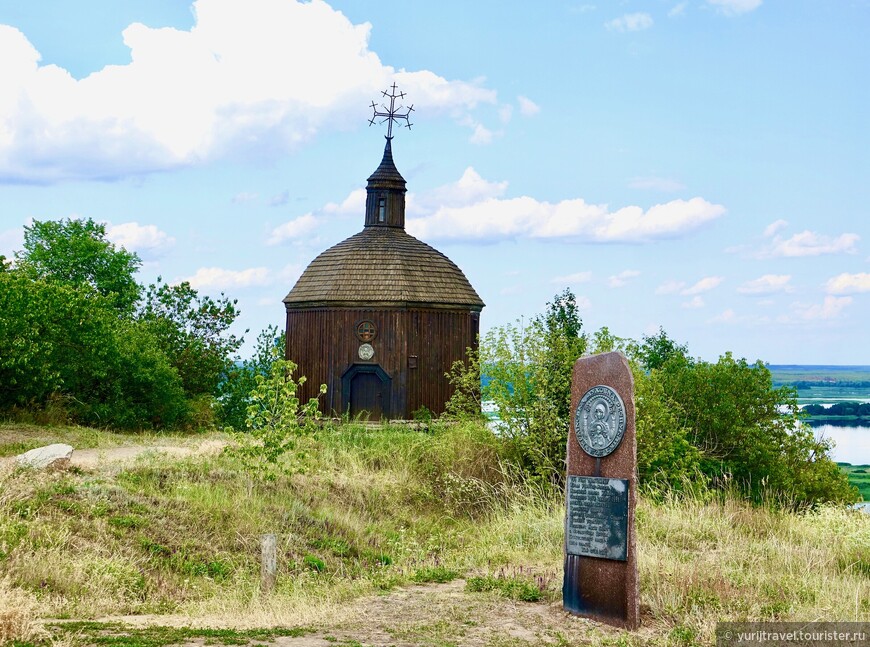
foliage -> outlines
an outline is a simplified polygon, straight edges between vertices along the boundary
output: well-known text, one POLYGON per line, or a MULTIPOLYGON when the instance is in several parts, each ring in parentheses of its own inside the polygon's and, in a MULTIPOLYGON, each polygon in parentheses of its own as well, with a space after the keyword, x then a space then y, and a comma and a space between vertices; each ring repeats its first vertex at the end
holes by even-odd
MULTIPOLYGON (((689 359, 681 346, 676 348, 648 378, 660 385, 659 400, 677 414, 678 425, 688 430, 686 437, 701 454, 697 466, 706 477, 720 484, 732 482, 754 500, 759 501, 771 496, 797 505, 824 501, 854 501, 856 493, 829 455, 831 444, 829 440, 817 439, 811 429, 801 424, 795 390, 788 387, 773 388, 770 372, 761 361, 750 364, 727 353, 715 363, 689 359)), ((645 421, 653 435, 667 432, 671 421, 645 421)), ((685 454, 691 466, 696 458, 685 454)))
POLYGON ((285 342, 285 332, 279 332, 277 326, 271 325, 258 334, 253 355, 241 363, 237 362, 230 365, 218 388, 219 419, 222 425, 237 430, 244 429, 252 390, 256 387, 256 375, 269 375, 273 364, 283 353, 285 342))
MULTIPOLYGON (((304 470, 307 449, 302 441, 313 436, 318 428, 317 422, 320 418, 317 398, 312 398, 302 405, 296 394, 298 389, 305 381, 304 375, 295 380, 292 375, 297 367, 293 362, 280 358, 281 350, 272 347, 273 359, 268 375, 255 375, 255 388, 251 390, 246 422, 248 433, 239 433, 237 437, 239 445, 228 450, 242 459, 246 469, 272 481, 279 472, 292 473, 304 470)), ((322 396, 326 391, 326 385, 321 385, 319 392, 322 396)))
POLYGON ((559 486, 564 480, 564 455, 570 420, 571 379, 574 361, 585 351, 587 340, 583 333, 574 295, 567 289, 547 305, 546 313, 531 320, 528 325, 507 325, 490 330, 481 343, 480 363, 490 380, 484 389, 484 399, 491 399, 497 404, 501 421, 500 431, 509 446, 515 462, 536 480, 559 486))
POLYGON ((176 285, 168 285, 159 278, 157 283, 149 285, 137 316, 138 321, 150 329, 157 339, 161 348, 181 378, 184 389, 188 396, 216 394, 220 381, 230 368, 231 358, 241 345, 243 340, 227 332, 239 313, 235 301, 223 296, 216 300, 200 294, 186 282, 176 285))
POLYGON ((681 419, 678 408, 668 398, 658 373, 647 374, 635 364, 633 368, 635 391, 638 477, 649 491, 672 491, 681 490, 690 483, 706 483, 707 477, 700 472, 701 451, 692 443, 691 429, 681 419))
POLYGON ((31 279, 19 272, 0 273, 0 409, 44 406, 53 399, 62 399, 72 418, 84 423, 132 428, 172 425, 183 413, 186 407, 178 376, 160 352, 154 338, 128 320, 119 319, 111 301, 86 289, 57 282, 31 279))
POLYGON ((481 379, 480 356, 478 349, 467 347, 465 361, 459 360, 455 361, 445 376, 454 390, 445 407, 444 417, 450 419, 464 420, 469 419, 483 420, 481 394, 481 379))
POLYGON ((143 303, 138 302, 142 290, 134 276, 140 264, 137 256, 107 241, 105 226, 93 220, 34 221, 25 231, 24 250, 17 252, 14 268, 0 260, 0 412, 39 412, 51 408, 63 420, 131 429, 160 428, 182 424, 208 424, 213 418, 213 395, 241 341, 227 331, 238 314, 233 301, 199 296, 187 283, 171 287, 160 282, 150 287, 143 303))
POLYGON ((105 298, 116 310, 127 313, 131 312, 142 290, 133 277, 141 264, 138 256, 122 248, 118 249, 107 239, 105 226, 89 218, 52 221, 33 221, 32 225, 24 227, 24 249, 16 254, 16 269, 32 278, 52 281, 76 287, 89 287, 105 298))

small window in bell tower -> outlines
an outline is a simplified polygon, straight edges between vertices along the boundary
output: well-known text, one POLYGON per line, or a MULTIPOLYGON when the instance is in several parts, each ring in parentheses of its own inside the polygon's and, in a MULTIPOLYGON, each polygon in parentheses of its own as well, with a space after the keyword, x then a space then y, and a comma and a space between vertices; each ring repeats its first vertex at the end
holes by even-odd
POLYGON ((386 209, 385 204, 385 198, 380 198, 378 204, 378 222, 385 222, 386 209))

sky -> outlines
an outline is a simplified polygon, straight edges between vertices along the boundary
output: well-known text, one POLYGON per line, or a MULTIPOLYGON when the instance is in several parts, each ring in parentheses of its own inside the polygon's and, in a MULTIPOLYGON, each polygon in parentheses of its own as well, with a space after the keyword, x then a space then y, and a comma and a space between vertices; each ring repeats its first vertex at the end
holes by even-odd
POLYGON ((414 107, 411 130, 400 128, 393 141, 394 161, 408 183, 407 231, 451 257, 485 301, 481 331, 537 315, 566 287, 576 295, 586 331, 606 326, 616 335, 638 339, 663 329, 695 356, 714 361, 723 353, 776 364, 870 364, 870 51, 870 0, 774 0, 518 1, 236 0, 0 0, 0 254, 13 255, 32 219, 90 218, 105 223, 110 239, 141 256, 140 283, 188 281, 203 294, 231 296, 242 310, 236 330, 252 342, 261 328, 284 324, 283 298, 315 255, 363 228, 365 181, 381 160, 386 126, 370 126, 371 104, 394 82, 414 107))

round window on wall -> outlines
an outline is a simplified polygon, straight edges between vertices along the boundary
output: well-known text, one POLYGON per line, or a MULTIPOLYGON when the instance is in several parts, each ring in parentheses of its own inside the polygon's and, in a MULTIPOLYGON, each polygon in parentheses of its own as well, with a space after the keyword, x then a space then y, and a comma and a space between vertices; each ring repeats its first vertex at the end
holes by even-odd
POLYGON ((359 341, 366 343, 371 342, 377 335, 377 330, 375 324, 369 320, 364 320, 357 324, 356 329, 356 335, 359 341))

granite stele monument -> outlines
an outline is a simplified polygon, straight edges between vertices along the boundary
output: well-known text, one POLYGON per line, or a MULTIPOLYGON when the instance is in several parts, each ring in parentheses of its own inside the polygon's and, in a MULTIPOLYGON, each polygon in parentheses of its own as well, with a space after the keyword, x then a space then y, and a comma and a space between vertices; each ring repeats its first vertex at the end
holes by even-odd
POLYGON ((632 375, 627 361, 621 353, 612 352, 578 359, 574 365, 572 387, 572 420, 567 443, 567 470, 563 607, 572 613, 629 629, 639 626, 639 599, 634 522, 637 488, 635 414, 632 375))

